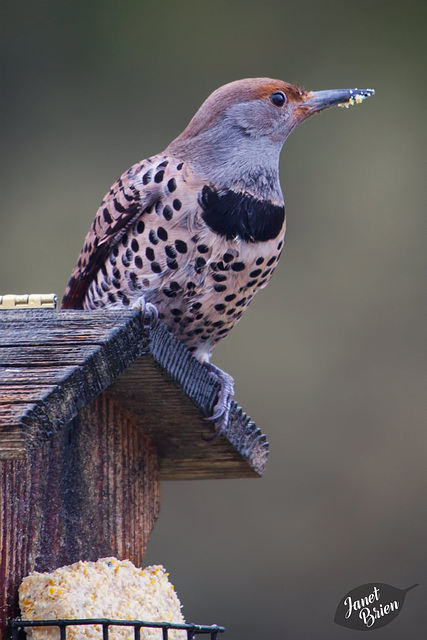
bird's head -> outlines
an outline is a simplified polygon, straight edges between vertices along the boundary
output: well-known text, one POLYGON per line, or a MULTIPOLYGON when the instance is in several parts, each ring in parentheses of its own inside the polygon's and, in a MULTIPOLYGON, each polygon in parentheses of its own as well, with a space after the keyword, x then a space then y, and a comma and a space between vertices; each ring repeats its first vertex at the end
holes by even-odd
POLYGON ((354 104, 373 94, 373 90, 350 89, 309 92, 283 81, 266 78, 256 78, 236 81, 223 86, 212 93, 201 106, 184 131, 168 148, 168 152, 186 157, 194 163, 196 169, 210 176, 216 173, 220 183, 221 174, 229 182, 241 183, 245 174, 253 181, 254 173, 276 173, 278 178, 278 160, 283 143, 296 126, 315 113, 338 104, 354 104))

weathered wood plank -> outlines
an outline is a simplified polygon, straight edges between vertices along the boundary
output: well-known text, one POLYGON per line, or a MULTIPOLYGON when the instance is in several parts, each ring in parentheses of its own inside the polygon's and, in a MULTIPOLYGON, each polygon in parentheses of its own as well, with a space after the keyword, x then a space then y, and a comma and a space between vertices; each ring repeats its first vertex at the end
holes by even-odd
POLYGON ((33 385, 29 383, 24 386, 17 386, 14 384, 5 384, 1 383, 0 388, 1 388, 0 407, 5 404, 32 403, 40 402, 55 390, 55 385, 38 384, 36 381, 33 385))
POLYGON ((44 386, 47 384, 53 385, 62 383, 75 372, 76 367, 72 366, 52 366, 48 368, 44 367, 0 367, 0 387, 4 384, 9 386, 14 385, 37 384, 44 386))
POLYGON ((123 411, 120 407, 103 394, 87 406, 78 417, 23 460, 0 461, 0 630, 4 630, 7 619, 17 615, 17 588, 23 576, 34 570, 45 571, 82 559, 92 560, 111 555, 132 560, 137 566, 141 564, 145 548, 159 511, 159 478, 157 453, 150 441, 123 411))
POLYGON ((78 310, 59 310, 33 309, 31 310, 5 310, 0 312, 0 325, 6 325, 15 326, 20 323, 27 325, 29 323, 37 323, 38 326, 59 327, 66 325, 73 328, 78 327, 85 328, 90 320, 90 326, 99 327, 116 327, 125 316, 131 316, 136 314, 131 310, 113 310, 115 309, 90 311, 78 310))
POLYGON ((68 344, 61 340, 49 344, 29 345, 25 343, 18 348, 14 345, 13 347, 0 345, 0 366, 44 366, 49 367, 55 365, 69 365, 82 366, 85 362, 97 349, 98 345, 93 343, 87 344, 68 344))
POLYGON ((212 442, 205 441, 214 432, 215 426, 205 418, 211 415, 220 390, 220 384, 160 322, 152 330, 142 327, 140 313, 134 310, 120 312, 108 311, 89 312, 36 310, 0 312, 0 363, 0 407, 16 404, 13 414, 8 408, 0 412, 0 424, 10 426, 3 444, 0 430, 0 457, 10 456, 14 445, 17 457, 21 457, 23 448, 30 452, 70 421, 96 395, 109 387, 109 394, 121 403, 157 446, 163 478, 241 477, 262 474, 266 463, 268 444, 260 432, 233 402, 231 406, 230 420, 221 437, 212 442))
POLYGON ((151 356, 140 356, 106 391, 127 410, 155 444, 159 454, 161 479, 188 479, 253 477, 264 473, 268 454, 268 442, 261 432, 238 407, 236 403, 232 403, 229 422, 223 434, 213 441, 206 440, 214 433, 215 424, 205 418, 212 414, 220 386, 203 365, 190 355, 187 349, 172 336, 163 325, 159 324, 151 331, 150 342, 151 356))
MULTIPOLYGON (((0 336, 5 344, 13 343, 13 347, 8 353, 10 359, 8 367, 0 367, 0 398, 4 385, 6 401, 12 401, 12 386, 16 386, 15 404, 22 403, 22 389, 29 385, 40 385, 40 395, 31 407, 21 405, 22 419, 18 418, 19 408, 12 413, 2 412, 0 425, 14 425, 17 435, 17 425, 21 424, 21 439, 16 435, 17 458, 21 456, 23 444, 28 451, 38 446, 58 429, 75 417, 79 411, 99 393, 141 353, 148 348, 148 338, 141 324, 139 313, 132 311, 121 314, 94 314, 94 320, 83 312, 60 312, 38 310, 1 312, 0 336), (36 347, 52 341, 52 333, 57 333, 55 340, 68 349, 67 341, 78 345, 82 341, 89 341, 96 325, 96 344, 91 343, 86 359, 82 364, 59 366, 54 358, 51 365, 38 367, 30 360, 27 367, 23 367, 22 356, 14 360, 13 355, 21 352, 21 342, 36 347), (16 316, 21 320, 15 324, 12 320, 16 316), (47 385, 52 390, 45 394, 47 385), (7 323, 3 316, 9 316, 7 323), (52 326, 56 327, 55 331, 51 331, 52 326)), ((2 445, 2 432, 0 429, 0 459, 5 455, 2 445)), ((5 445, 10 456, 10 440, 5 445)))

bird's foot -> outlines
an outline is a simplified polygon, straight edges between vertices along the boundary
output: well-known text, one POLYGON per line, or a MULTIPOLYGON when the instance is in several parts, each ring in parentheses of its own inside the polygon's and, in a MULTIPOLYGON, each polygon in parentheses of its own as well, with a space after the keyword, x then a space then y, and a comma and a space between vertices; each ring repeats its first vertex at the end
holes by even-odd
POLYGON ((159 314, 157 307, 153 304, 146 301, 144 296, 140 296, 132 305, 132 308, 136 309, 140 309, 143 323, 144 327, 154 328, 158 322, 159 314))
POLYGON ((216 439, 224 430, 228 422, 231 406, 231 402, 234 396, 234 381, 233 377, 211 363, 205 361, 204 365, 215 379, 220 385, 220 389, 217 402, 215 404, 212 416, 211 416, 206 419, 216 423, 216 428, 213 435, 204 439, 208 441, 216 439))

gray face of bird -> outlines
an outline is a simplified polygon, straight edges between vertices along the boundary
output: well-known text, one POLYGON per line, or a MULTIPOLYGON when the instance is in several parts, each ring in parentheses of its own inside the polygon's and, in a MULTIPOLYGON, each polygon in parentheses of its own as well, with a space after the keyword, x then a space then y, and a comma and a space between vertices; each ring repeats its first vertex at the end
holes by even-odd
POLYGON ((372 90, 349 89, 314 92, 308 92, 283 81, 265 78, 236 81, 219 88, 208 97, 181 135, 168 146, 166 153, 179 156, 191 162, 196 172, 206 177, 218 187, 225 186, 248 192, 257 197, 275 202, 283 202, 279 179, 279 157, 284 142, 296 126, 315 113, 332 106, 361 100, 371 94, 372 90))

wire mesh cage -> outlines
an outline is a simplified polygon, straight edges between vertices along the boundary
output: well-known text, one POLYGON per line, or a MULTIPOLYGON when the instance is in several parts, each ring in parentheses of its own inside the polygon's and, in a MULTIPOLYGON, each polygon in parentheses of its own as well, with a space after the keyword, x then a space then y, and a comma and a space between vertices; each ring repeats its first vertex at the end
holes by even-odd
POLYGON ((58 627, 61 640, 67 640, 67 628, 71 626, 78 626, 99 625, 102 629, 102 640, 111 640, 109 633, 111 627, 133 627, 133 634, 134 640, 141 640, 141 629, 159 629, 159 640, 169 640, 169 630, 175 630, 184 631, 187 635, 187 640, 192 640, 199 635, 210 635, 211 640, 216 640, 218 634, 224 632, 225 628, 214 624, 210 625, 182 624, 166 622, 150 622, 138 620, 123 620, 100 618, 92 618, 88 619, 23 620, 16 619, 10 622, 11 630, 12 640, 20 640, 23 635, 25 628, 48 627, 58 627))

